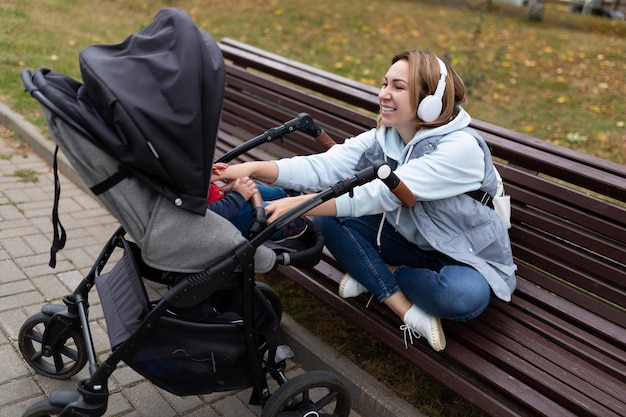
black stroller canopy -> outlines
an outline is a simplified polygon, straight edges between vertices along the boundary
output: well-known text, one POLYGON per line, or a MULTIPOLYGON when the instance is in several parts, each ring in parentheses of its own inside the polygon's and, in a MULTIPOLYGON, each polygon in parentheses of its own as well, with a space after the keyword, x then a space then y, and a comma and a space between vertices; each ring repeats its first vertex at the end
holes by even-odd
POLYGON ((73 109, 70 114, 78 112, 86 130, 112 155, 134 171, 138 171, 139 177, 176 205, 192 212, 204 215, 206 208, 206 199, 224 93, 224 61, 218 45, 210 35, 197 27, 186 13, 178 9, 166 8, 158 13, 153 22, 139 33, 131 35, 121 44, 96 45, 85 48, 80 54, 80 66, 84 84, 77 89, 79 109, 73 109))

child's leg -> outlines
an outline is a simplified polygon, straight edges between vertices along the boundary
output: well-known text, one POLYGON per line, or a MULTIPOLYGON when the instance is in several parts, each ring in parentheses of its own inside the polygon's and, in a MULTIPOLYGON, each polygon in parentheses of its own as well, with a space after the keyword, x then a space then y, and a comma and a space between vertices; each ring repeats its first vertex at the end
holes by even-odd
POLYGON ((265 201, 271 201, 291 196, 283 189, 275 187, 268 186, 261 184, 257 184, 257 188, 264 202, 265 201))
POLYGON ((239 212, 231 221, 236 228, 243 233, 247 232, 250 228, 252 224, 253 219, 252 210, 252 206, 248 201, 242 208, 239 212))

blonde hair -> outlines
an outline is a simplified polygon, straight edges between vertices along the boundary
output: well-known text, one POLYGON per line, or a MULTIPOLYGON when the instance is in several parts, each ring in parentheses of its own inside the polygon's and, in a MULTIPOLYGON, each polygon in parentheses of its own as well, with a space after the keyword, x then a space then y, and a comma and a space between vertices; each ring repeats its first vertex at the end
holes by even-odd
MULTIPOLYGON (((391 59, 391 65, 401 60, 406 60, 409 65, 409 92, 411 96, 411 104, 416 112, 419 103, 427 96, 433 94, 440 78, 440 68, 439 63, 435 54, 428 51, 412 50, 408 50, 397 54, 391 59)), ((463 81, 453 68, 446 63, 446 67, 448 74, 446 78, 446 85, 442 99, 442 111, 438 118, 431 122, 425 122, 419 119, 416 125, 418 129, 425 128, 434 128, 446 124, 458 111, 458 106, 463 105, 466 101, 466 89, 463 81)), ((381 116, 379 115, 377 122, 377 127, 381 126, 381 116)))

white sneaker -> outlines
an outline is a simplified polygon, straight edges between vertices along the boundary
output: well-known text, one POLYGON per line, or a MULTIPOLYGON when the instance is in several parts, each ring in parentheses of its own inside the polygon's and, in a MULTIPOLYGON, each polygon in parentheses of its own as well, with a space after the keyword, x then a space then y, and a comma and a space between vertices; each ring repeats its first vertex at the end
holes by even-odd
POLYGON ((424 312, 416 306, 414 304, 405 314, 403 318, 404 324, 399 329, 404 332, 405 349, 409 342, 413 345, 413 336, 417 339, 422 336, 426 338, 432 348, 436 351, 440 351, 446 348, 446 341, 441 324, 440 319, 424 312))
POLYGON ((362 285, 355 279, 346 273, 340 282, 338 292, 341 298, 349 298, 356 297, 363 293, 368 292, 367 288, 362 285))

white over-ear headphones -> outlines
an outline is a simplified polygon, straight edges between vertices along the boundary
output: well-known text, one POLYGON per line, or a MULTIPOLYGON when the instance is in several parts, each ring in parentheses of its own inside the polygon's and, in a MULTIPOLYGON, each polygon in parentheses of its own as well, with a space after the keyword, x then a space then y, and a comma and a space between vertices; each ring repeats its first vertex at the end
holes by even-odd
POLYGON ((418 117, 425 122, 433 122, 440 116, 443 106, 442 99, 446 84, 447 69, 443 61, 437 57, 440 68, 440 77, 435 91, 433 95, 426 96, 420 103, 418 106, 417 113, 418 117))

